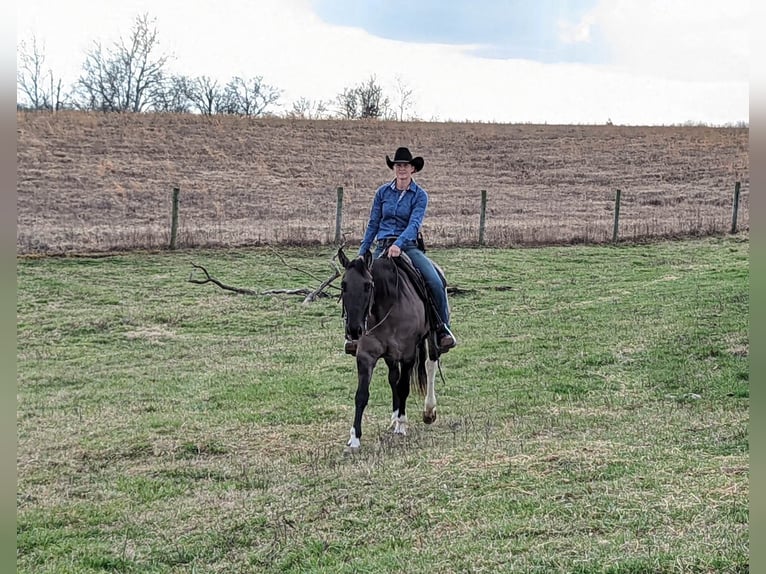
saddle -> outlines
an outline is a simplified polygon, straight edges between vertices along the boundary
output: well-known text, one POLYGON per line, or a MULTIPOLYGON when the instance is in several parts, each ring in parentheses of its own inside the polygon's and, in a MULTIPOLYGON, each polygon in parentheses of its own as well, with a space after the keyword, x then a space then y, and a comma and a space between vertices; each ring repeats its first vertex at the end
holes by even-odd
MULTIPOLYGON (((404 272, 409 279, 419 297, 423 301, 431 328, 429 332, 428 337, 435 354, 432 358, 437 358, 441 354, 435 349, 438 349, 437 335, 443 324, 424 279, 419 269, 415 267, 410 258, 403 250, 398 257, 392 259, 398 269, 404 272)), ((443 281, 446 283, 442 270, 434 264, 443 281)))

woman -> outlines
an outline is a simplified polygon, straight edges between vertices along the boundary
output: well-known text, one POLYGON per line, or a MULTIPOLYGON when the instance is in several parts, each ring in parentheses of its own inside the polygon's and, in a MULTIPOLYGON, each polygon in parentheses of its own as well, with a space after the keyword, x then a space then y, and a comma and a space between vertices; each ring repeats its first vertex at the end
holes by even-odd
MULTIPOLYGON (((446 286, 431 260, 417 247, 417 236, 425 215, 428 202, 428 193, 413 180, 413 175, 424 167, 424 158, 413 156, 407 147, 400 147, 396 150, 393 161, 386 154, 386 161, 389 168, 394 170, 395 178, 378 189, 374 197, 367 229, 359 250, 359 255, 363 256, 372 246, 373 240, 377 240, 377 247, 374 256, 379 258, 388 245, 388 257, 398 257, 404 250, 421 273, 429 290, 441 323, 436 326, 439 351, 446 352, 458 343, 450 328, 450 313, 447 297, 446 286)), ((357 341, 346 341, 345 352, 355 355, 357 341)))

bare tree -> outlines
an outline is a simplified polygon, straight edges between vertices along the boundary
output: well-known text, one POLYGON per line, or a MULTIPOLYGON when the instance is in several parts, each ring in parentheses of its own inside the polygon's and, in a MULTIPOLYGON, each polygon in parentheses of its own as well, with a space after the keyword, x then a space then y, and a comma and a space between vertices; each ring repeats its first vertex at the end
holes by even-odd
POLYGON ((338 115, 342 118, 347 119, 356 119, 359 117, 358 112, 358 96, 356 88, 345 88, 343 92, 336 97, 338 115))
POLYGON ((193 104, 190 95, 192 91, 193 81, 187 77, 182 75, 172 75, 164 79, 152 88, 150 96, 150 107, 155 111, 162 112, 185 113, 190 112, 193 104))
POLYGON ((223 104, 223 91, 217 81, 207 76, 201 76, 194 79, 191 83, 189 96, 193 109, 204 115, 212 115, 220 112, 223 104))
POLYGON ((246 80, 236 75, 225 87, 222 100, 222 112, 229 114, 235 114, 247 116, 259 116, 264 114, 269 106, 276 104, 282 92, 274 87, 263 83, 263 77, 257 76, 246 80))
POLYGON ((46 56, 44 46, 38 43, 37 39, 33 34, 28 45, 23 39, 19 44, 17 52, 17 87, 27 100, 27 106, 20 106, 38 110, 50 110, 57 111, 66 107, 69 102, 69 97, 63 93, 63 83, 61 78, 55 78, 51 69, 44 70, 46 56))
POLYGON ((396 108, 398 112, 397 118, 400 122, 405 120, 405 114, 412 106, 412 98, 413 90, 407 86, 398 74, 395 79, 396 86, 395 87, 397 102, 396 108))
POLYGON ((352 88, 347 88, 337 96, 338 112, 341 117, 349 119, 379 119, 386 116, 390 108, 389 99, 383 95, 383 89, 377 82, 376 78, 373 74, 368 80, 352 88))
POLYGON ((290 118, 313 119, 321 119, 326 117, 328 113, 328 103, 323 100, 312 100, 302 97, 293 102, 291 111, 290 111, 285 115, 290 118))
POLYGON ((374 75, 369 78, 367 82, 362 84, 357 88, 359 96, 360 114, 360 118, 370 118, 375 119, 383 117, 389 108, 389 102, 388 98, 383 96, 383 92, 382 87, 378 84, 374 75))
POLYGON ((82 74, 77 83, 81 107, 103 111, 138 112, 145 110, 151 103, 151 95, 156 93, 162 87, 164 67, 170 56, 156 54, 159 41, 154 19, 150 19, 146 13, 136 18, 129 38, 127 42, 121 38, 112 48, 104 50, 99 42, 94 42, 94 46, 86 55, 82 74))
POLYGON ((35 36, 31 37, 31 46, 29 46, 23 41, 20 42, 17 52, 17 86, 26 97, 28 101, 29 105, 32 109, 44 109, 47 103, 43 85, 43 69, 45 58, 44 51, 38 44, 35 36))
POLYGON ((84 74, 78 79, 76 87, 78 95, 77 106, 85 109, 105 111, 111 111, 119 109, 119 87, 121 80, 115 66, 107 62, 100 43, 94 41, 94 48, 87 54, 83 67, 84 74))

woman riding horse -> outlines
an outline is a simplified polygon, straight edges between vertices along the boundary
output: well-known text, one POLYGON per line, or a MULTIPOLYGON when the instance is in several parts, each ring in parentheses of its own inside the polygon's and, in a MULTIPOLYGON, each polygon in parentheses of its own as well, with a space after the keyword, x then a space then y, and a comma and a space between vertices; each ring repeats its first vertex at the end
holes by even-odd
MULTIPOLYGON (((375 194, 365 235, 359 248, 359 256, 363 257, 371 248, 373 240, 377 239, 375 258, 379 258, 387 247, 387 257, 397 257, 404 251, 422 275, 430 293, 438 319, 436 328, 439 353, 446 352, 458 343, 450 328, 450 313, 445 283, 433 263, 417 245, 417 236, 426 212, 428 201, 428 193, 414 181, 412 175, 423 168, 424 160, 421 156, 413 157, 408 148, 400 147, 396 150, 393 161, 386 154, 386 161, 389 168, 395 170, 395 178, 380 187, 375 194)), ((348 354, 355 355, 358 343, 354 337, 346 340, 344 349, 348 354)))

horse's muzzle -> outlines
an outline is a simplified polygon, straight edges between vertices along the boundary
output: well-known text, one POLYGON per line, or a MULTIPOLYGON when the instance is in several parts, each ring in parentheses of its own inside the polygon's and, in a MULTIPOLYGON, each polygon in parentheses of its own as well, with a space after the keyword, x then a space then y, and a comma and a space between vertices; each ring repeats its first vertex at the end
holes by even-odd
POLYGON ((346 338, 350 340, 357 340, 361 337, 364 332, 364 327, 361 325, 353 327, 346 325, 346 338))

